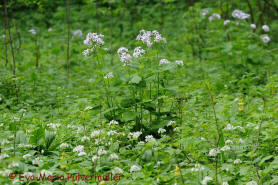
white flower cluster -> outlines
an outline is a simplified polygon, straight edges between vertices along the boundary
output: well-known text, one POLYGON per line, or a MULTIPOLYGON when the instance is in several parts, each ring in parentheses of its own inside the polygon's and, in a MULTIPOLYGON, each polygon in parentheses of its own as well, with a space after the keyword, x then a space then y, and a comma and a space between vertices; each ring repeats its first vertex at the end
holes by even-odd
POLYGON ((73 153, 74 152, 78 153, 78 156, 82 156, 86 155, 86 152, 84 150, 84 146, 83 145, 79 145, 77 146, 73 149, 73 153))
POLYGON ((10 155, 4 153, 0 155, 0 160, 5 159, 3 158, 8 158, 9 156, 10 155))
POLYGON ((115 167, 112 171, 113 174, 122 174, 123 172, 123 170, 121 168, 117 167, 115 167))
POLYGON ((225 20, 224 23, 224 25, 228 25, 226 24, 230 23, 230 20, 225 20))
POLYGON ((123 66, 126 66, 130 61, 131 63, 132 58, 130 54, 128 53, 128 49, 124 47, 120 47, 122 48, 119 48, 117 52, 120 58, 120 60, 123 64, 123 66))
POLYGON ((158 134, 162 134, 166 132, 167 131, 163 128, 159 128, 158 130, 158 134))
POLYGON ((36 35, 36 30, 35 29, 31 29, 28 31, 34 35, 36 35))
POLYGON ((262 39, 264 43, 266 43, 270 42, 270 37, 266 35, 266 37, 265 35, 262 39))
POLYGON ((166 59, 161 59, 159 63, 159 65, 167 64, 171 63, 166 59))
POLYGON ((240 159, 236 159, 235 161, 234 159, 234 164, 238 164, 242 162, 241 161, 240 159))
POLYGON ((219 150, 215 148, 211 149, 209 152, 209 156, 216 157, 219 152, 219 150))
POLYGON ((147 135, 145 138, 145 142, 154 142, 155 140, 155 138, 151 135, 147 135))
POLYGON ((227 151, 231 150, 230 146, 226 145, 224 146, 219 150, 223 151, 227 151))
POLYGON ((234 10, 232 13, 232 17, 243 20, 249 18, 250 16, 251 15, 247 14, 240 10, 234 10))
POLYGON ((69 147, 69 144, 65 143, 62 143, 60 146, 61 149, 64 149, 69 147))
POLYGON ((115 120, 111 120, 109 123, 109 126, 114 125, 118 125, 119 123, 119 122, 115 120))
POLYGON ((208 182, 213 180, 211 177, 207 176, 205 176, 203 180, 201 182, 202 185, 207 185, 208 182))
POLYGON ((100 130, 96 130, 91 133, 91 137, 93 138, 100 135, 102 131, 100 130))
POLYGON ((109 72, 108 74, 104 76, 104 80, 105 79, 113 78, 114 77, 113 72, 109 72))
POLYGON ((138 139, 138 137, 143 133, 140 131, 136 131, 138 132, 131 132, 128 134, 128 138, 131 139, 138 139))
POLYGON ((81 37, 83 35, 82 30, 78 29, 79 30, 75 30, 73 33, 73 38, 77 37, 81 37))
POLYGON ((226 124, 228 125, 223 129, 226 130, 230 130, 243 129, 241 126, 234 126, 230 124, 226 124))
POLYGON ((113 153, 114 154, 111 154, 109 158, 112 160, 118 160, 119 158, 117 154, 113 153))
POLYGON ((23 154, 23 159, 27 159, 33 155, 30 154, 25 154, 24 156, 23 154))
POLYGON ((130 173, 140 171, 141 169, 141 167, 136 165, 132 165, 134 166, 131 166, 130 171, 130 173))
POLYGON ((175 124, 175 121, 171 120, 170 120, 167 125, 167 127, 172 126, 170 125, 175 124))
POLYGON ((103 149, 99 149, 98 152, 98 156, 104 155, 107 154, 107 151, 103 149))
POLYGON ((32 159, 32 164, 34 165, 38 165, 43 162, 38 156, 37 159, 36 157, 33 161, 32 159))
POLYGON ((83 136, 81 139, 82 142, 86 141, 90 141, 90 138, 87 136, 83 136))
POLYGON ((104 45, 104 43, 103 39, 104 35, 95 33, 88 33, 85 40, 84 39, 84 44, 91 48, 89 48, 83 51, 83 55, 86 56, 87 56, 92 52, 99 46, 104 45))
POLYGON ((195 164, 194 168, 191 168, 191 171, 194 172, 203 171, 205 168, 204 167, 197 163, 198 164, 195 164))
POLYGON ((201 13, 201 16, 206 16, 209 12, 209 10, 207 9, 203 9, 201 13))
POLYGON ((139 46, 140 47, 136 47, 134 50, 133 55, 134 58, 138 58, 144 54, 145 54, 145 50, 143 49, 139 46))
POLYGON ((58 129, 61 125, 60 124, 50 123, 48 124, 47 125, 47 126, 53 129, 58 129))
POLYGON ((256 24, 252 24, 249 26, 253 29, 256 29, 256 24))
POLYGON ((245 184, 247 185, 258 185, 256 181, 250 181, 245 184))
POLYGON ((270 29, 268 25, 263 25, 262 28, 264 31, 265 32, 269 32, 270 29))
POLYGON ((138 35, 136 39, 136 40, 141 41, 145 44, 147 44, 148 47, 150 47, 154 44, 152 43, 158 42, 156 43, 161 42, 162 42, 166 43, 166 39, 163 37, 162 36, 157 30, 151 31, 141 30, 138 35))
POLYGON ((220 19, 222 17, 218 14, 214 13, 208 18, 210 22, 216 19, 220 19))
POLYGON ((177 65, 184 66, 184 64, 182 60, 177 60, 175 61, 177 65))

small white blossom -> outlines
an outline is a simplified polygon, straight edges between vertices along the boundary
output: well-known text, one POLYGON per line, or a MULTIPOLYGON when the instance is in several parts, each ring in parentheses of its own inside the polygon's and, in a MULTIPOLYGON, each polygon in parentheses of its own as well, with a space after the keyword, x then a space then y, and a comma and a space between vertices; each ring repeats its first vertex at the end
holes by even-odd
POLYGON ((35 29, 31 29, 28 31, 34 35, 36 35, 36 30, 35 29))
POLYGON ((4 153, 0 155, 0 160, 4 159, 9 157, 9 155, 4 153))
POLYGON ((91 139, 87 136, 83 136, 81 139, 82 142, 87 141, 89 141, 91 139))
POLYGON ((266 43, 270 42, 270 37, 268 36, 264 36, 262 39, 264 43, 266 43))
POLYGON ((47 125, 47 126, 53 129, 58 129, 61 125, 60 124, 50 123, 48 124, 47 125))
POLYGON ((265 32, 269 32, 269 30, 270 30, 268 25, 263 25, 262 28, 265 32))
POLYGON ((159 65, 167 64, 171 63, 166 59, 161 59, 159 63, 159 65))
POLYGON ((246 19, 250 17, 250 15, 243 12, 244 11, 238 10, 234 10, 232 13, 232 17, 243 20, 244 19, 246 19))
POLYGON ((86 56, 87 56, 96 49, 96 48, 101 46, 105 44, 104 43, 103 39, 104 35, 95 33, 88 33, 86 37, 86 38, 83 43, 89 47, 89 48, 83 51, 83 55, 86 56))
POLYGON ((78 37, 76 36, 81 37, 82 37, 83 33, 82 34, 82 30, 78 29, 77 31, 76 29, 73 33, 73 37, 78 37))
POLYGON ((256 181, 250 181, 245 184, 247 185, 258 185, 256 181))
POLYGON ((4 38, 7 36, 4 34, 3 33, 1 37, 4 38))
POLYGON ((119 123, 119 122, 115 120, 111 120, 109 123, 109 126, 114 125, 118 125, 119 123))
POLYGON ((219 150, 223 151, 227 151, 231 149, 228 145, 226 145, 219 150))
POLYGON ((151 31, 149 31, 141 30, 139 34, 136 39, 137 40, 142 41, 145 45, 146 43, 148 47, 151 47, 152 46, 154 42, 161 42, 161 41, 165 43, 166 43, 166 39, 163 37, 161 35, 157 30, 151 31))
POLYGON ((218 14, 214 13, 208 18, 210 22, 216 19, 220 19, 222 17, 218 14))
POLYGON ((166 132, 166 130, 162 128, 159 128, 158 130, 158 134, 162 134, 166 132))
POLYGON ((32 159, 32 164, 34 165, 38 165, 43 162, 38 156, 37 159, 36 157, 33 161, 32 159))
POLYGON ((49 29, 48 27, 48 32, 51 32, 52 30, 51 26, 49 29))
POLYGON ((136 131, 138 132, 131 132, 128 134, 128 138, 131 139, 138 139, 138 137, 143 133, 140 131, 136 131))
POLYGON ((201 16, 206 16, 209 12, 209 10, 207 9, 203 9, 201 13, 201 16))
POLYGON ((234 129, 233 125, 229 124, 227 124, 227 126, 223 129, 226 130, 233 130, 234 129))
POLYGON ((132 165, 134 166, 131 166, 130 171, 130 173, 140 171, 141 169, 141 167, 136 165, 132 165))
POLYGON ((60 146, 61 149, 64 149, 69 147, 69 144, 65 143, 62 143, 60 146))
POLYGON ((114 77, 113 72, 109 72, 108 74, 104 76, 104 80, 105 79, 113 78, 114 77))
POLYGON ((91 137, 93 138, 100 135, 101 134, 101 130, 96 130, 91 133, 91 137))
POLYGON ((229 183, 227 182, 223 182, 222 185, 229 185, 229 183))
POLYGON ((116 167, 112 170, 112 174, 122 174, 123 172, 123 170, 121 168, 117 167, 116 167))
POLYGON ((241 161, 240 159, 236 159, 235 161, 234 159, 234 164, 238 164, 242 162, 241 161))
POLYGON ((88 107, 85 107, 84 111, 90 110, 94 107, 90 106, 86 106, 88 107))
POLYGON ((191 171, 194 172, 203 171, 205 168, 199 164, 198 163, 194 165, 196 166, 193 168, 191 168, 191 171))
POLYGON ((217 155, 217 153, 219 153, 218 149, 214 148, 209 151, 209 156, 216 157, 217 155))
POLYGON ((83 145, 80 145, 76 146, 73 150, 73 152, 79 153, 84 151, 84 146, 83 145))
POLYGON ((228 25, 226 24, 230 23, 230 20, 225 20, 224 23, 224 25, 228 25))
POLYGON ((85 156, 86 154, 86 152, 82 151, 78 153, 78 156, 85 156))
POLYGON ((23 159, 26 159, 32 156, 31 154, 25 154, 24 156, 23 154, 23 159))
POLYGON ((99 156, 107 154, 106 150, 102 149, 100 149, 99 148, 98 153, 99 156))
POLYGON ((109 158, 112 160, 118 160, 119 158, 117 154, 113 153, 112 153, 109 158))
POLYGON ((168 127, 175 123, 175 121, 171 120, 170 120, 167 125, 167 127, 168 127))
POLYGON ((252 29, 256 29, 256 25, 255 24, 251 24, 250 26, 252 29))
POLYGON ((230 140, 227 140, 226 139, 225 144, 231 144, 234 143, 230 140))
POLYGON ((93 163, 100 158, 97 156, 93 156, 91 160, 92 160, 93 163))
POLYGON ((155 140, 155 139, 152 135, 148 135, 145 137, 145 141, 148 142, 154 142, 155 140))
POLYGON ((207 185, 208 182, 213 180, 211 177, 207 176, 205 176, 203 180, 201 182, 202 185, 207 185))
POLYGON ((145 50, 143 49, 139 46, 140 47, 136 47, 134 50, 133 55, 134 58, 138 58, 144 54, 145 54, 145 50))
POLYGON ((184 64, 182 60, 177 60, 175 61, 177 65, 184 66, 184 64))

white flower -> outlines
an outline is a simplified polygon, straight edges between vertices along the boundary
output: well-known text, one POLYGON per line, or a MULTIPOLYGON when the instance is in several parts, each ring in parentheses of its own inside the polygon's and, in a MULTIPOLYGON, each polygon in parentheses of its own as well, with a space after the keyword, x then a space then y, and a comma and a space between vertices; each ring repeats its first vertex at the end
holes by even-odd
POLYGON ((114 153, 112 154, 111 154, 109 158, 112 160, 116 160, 119 159, 118 155, 114 153))
POLYGON ((225 20, 224 23, 224 25, 228 25, 226 24, 230 23, 230 20, 225 20))
POLYGON ((34 35, 36 35, 36 30, 35 29, 31 29, 28 31, 34 35))
POLYGON ((116 167, 112 170, 112 174, 122 174, 123 172, 123 170, 121 168, 117 167, 116 167))
POLYGON ((91 160, 92 160, 93 163, 100 158, 97 156, 93 156, 91 160))
POLYGON ((65 143, 62 143, 60 146, 61 149, 64 149, 69 147, 69 144, 65 143))
POLYGON ((31 154, 25 154, 24 156, 23 154, 23 159, 26 159, 32 156, 31 154))
POLYGON ((247 182, 246 185, 258 185, 256 181, 249 181, 251 182, 247 182))
POLYGON ((245 19, 249 18, 250 16, 251 15, 247 14, 240 10, 234 10, 232 13, 232 17, 237 18, 242 20, 245 19))
POLYGON ((108 74, 104 76, 104 80, 105 79, 113 78, 114 77, 113 72, 109 72, 108 74))
POLYGON ((193 172, 203 171, 205 168, 199 164, 198 163, 194 165, 196 166, 190 170, 192 171, 193 172))
POLYGON ((223 129, 226 130, 233 130, 234 129, 233 125, 229 124, 227 124, 227 126, 223 129))
POLYGON ((266 43, 270 42, 270 37, 268 36, 264 36, 262 39, 264 43, 266 43))
POLYGON ((203 180, 201 182, 202 185, 207 185, 208 182, 213 180, 211 177, 207 176, 205 176, 203 180))
POLYGON ((167 127, 168 127, 175 123, 175 121, 171 120, 170 120, 167 125, 167 127))
POLYGON ((251 24, 250 26, 252 29, 256 29, 256 25, 255 24, 251 24))
POLYGON ((48 27, 48 32, 51 32, 52 30, 51 26, 49 29, 48 27))
POLYGON ((159 128, 158 130, 158 134, 162 134, 166 132, 166 130, 162 128, 159 128))
POLYGON ((4 159, 9 157, 9 155, 4 153, 0 155, 0 160, 4 159))
POLYGON ((96 130, 92 132, 91 135, 92 138, 100 135, 101 134, 101 130, 96 130))
POLYGON ((33 161, 32 159, 32 164, 35 165, 37 165, 43 162, 38 156, 37 159, 36 157, 33 161))
POLYGON ((103 39, 104 35, 95 33, 88 33, 85 40, 84 39, 84 44, 91 48, 89 48, 83 51, 83 55, 86 56, 87 56, 96 49, 96 48, 101 46, 105 44, 104 43, 103 39))
POLYGON ((136 165, 132 165, 134 166, 131 166, 130 171, 130 173, 140 171, 141 169, 141 167, 136 165))
POLYGON ((184 64, 182 60, 177 60, 175 61, 177 65, 183 66, 184 64))
POLYGON ((161 41, 165 43, 166 43, 166 39, 163 37, 161 35, 157 30, 151 31, 149 31, 141 30, 139 34, 136 39, 137 40, 142 41, 145 45, 146 43, 148 47, 151 47, 152 46, 154 42, 161 42, 161 41))
POLYGON ((4 34, 0 37, 5 38, 7 36, 4 34))
POLYGON ((98 151, 98 155, 100 156, 103 155, 108 153, 103 149, 99 149, 98 151))
POLYGON ((47 126, 53 129, 56 129, 60 127, 61 125, 60 124, 50 123, 48 124, 47 125, 47 126))
POLYGON ((217 155, 217 153, 219 153, 218 149, 214 148, 209 151, 209 156, 216 157, 217 155))
POLYGON ((75 30, 73 33, 73 37, 77 37, 75 36, 81 37, 83 35, 82 30, 78 29, 79 30, 75 30))
POLYGON ((223 151, 227 151, 231 149, 229 146, 226 145, 219 150, 223 151))
POLYGON ((218 14, 214 13, 208 18, 210 22, 216 19, 220 19, 222 17, 218 14))
POLYGON ((109 126, 114 125, 118 125, 120 123, 118 121, 112 120, 109 122, 109 126))
POLYGON ((131 132, 128 134, 128 138, 131 139, 138 139, 138 137, 143 133, 140 131, 136 131, 138 132, 131 132))
POLYGON ((238 164, 242 162, 241 161, 240 159, 236 159, 235 161, 234 159, 234 164, 238 164))
POLYGON ((110 131, 108 131, 107 134, 109 136, 118 134, 117 133, 117 132, 112 130, 110 131))
POLYGON ((269 32, 269 30, 270 30, 268 25, 263 25, 262 28, 265 32, 269 32))
POLYGON ((203 9, 201 13, 201 16, 206 16, 209 12, 209 10, 207 9, 203 9))
POLYGON ((82 156, 86 155, 86 152, 82 151, 78 153, 78 156, 82 156))
POLYGON ((88 49, 85 50, 81 53, 85 56, 88 56, 90 53, 91 52, 94 50, 88 49))
POLYGON ((154 142, 155 140, 155 139, 152 135, 148 135, 145 137, 145 141, 148 142, 154 142))
POLYGON ((145 54, 145 50, 143 49, 139 46, 140 47, 136 47, 134 50, 133 55, 134 58, 137 58, 144 54, 145 54))
POLYGON ((125 47, 120 47, 117 52, 119 56, 123 54, 123 53, 127 53, 128 51, 129 50, 125 47))
POLYGON ((227 140, 226 139, 225 144, 231 144, 234 143, 230 140, 227 140))
POLYGON ((227 182, 223 182, 222 185, 229 185, 229 183, 227 182))
POLYGON ((91 139, 87 136, 83 136, 81 139, 82 142, 87 141, 89 141, 91 139))
POLYGON ((167 64, 171 63, 166 59, 161 59, 159 63, 159 65, 167 64))
POLYGON ((84 151, 84 146, 83 145, 80 145, 76 146, 73 150, 73 152, 79 153, 84 151))

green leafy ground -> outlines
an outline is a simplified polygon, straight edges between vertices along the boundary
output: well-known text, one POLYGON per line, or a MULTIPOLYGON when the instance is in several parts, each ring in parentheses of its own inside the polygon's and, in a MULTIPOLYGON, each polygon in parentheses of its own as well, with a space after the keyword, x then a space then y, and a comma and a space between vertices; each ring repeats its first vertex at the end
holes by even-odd
MULTIPOLYGON (((269 32, 263 31, 260 25, 256 30, 251 28, 249 20, 239 20, 230 16, 231 23, 223 24, 224 19, 207 20, 215 12, 212 8, 206 16, 200 16, 203 9, 197 5, 184 12, 179 11, 180 17, 168 15, 164 29, 160 33, 168 41, 155 43, 150 47, 135 38, 141 29, 152 30, 157 29, 157 25, 151 25, 146 21, 139 22, 133 30, 127 29, 120 38, 109 36, 109 26, 103 26, 96 31, 87 24, 79 25, 74 21, 72 27, 83 30, 83 35, 71 37, 70 76, 67 75, 65 60, 65 41, 64 28, 58 23, 52 26, 51 32, 41 28, 36 35, 32 35, 26 28, 22 31, 22 44, 20 52, 16 53, 17 69, 16 77, 11 74, 11 57, 9 53, 9 65, 5 67, 3 54, 0 72, 0 113, 1 149, 0 158, 1 184, 161 184, 213 184, 234 185, 245 184, 252 185, 256 184, 273 185, 278 184, 277 133, 278 103, 277 45, 275 38, 278 28, 277 20, 271 23, 269 32), (111 173, 123 176, 120 180, 111 182, 62 180, 54 176, 67 176, 68 173, 78 175, 89 175, 111 173), (87 48, 83 43, 88 32, 104 33, 104 44, 86 57, 81 52, 87 48), (140 46, 145 50, 145 54, 124 66, 117 54, 117 49, 123 46, 128 48, 131 56, 135 47, 140 46), (38 176, 41 172, 51 176, 53 181, 31 181, 23 178, 24 182, 18 182, 19 175, 13 180, 7 178, 11 172, 20 173, 27 177, 38 176), (34 52, 36 48, 34 41, 38 38, 40 46, 40 66, 36 70, 34 52), (171 63, 159 65, 160 59, 168 59, 171 63), (262 39, 267 35, 271 38, 270 42, 264 43, 262 39), (110 72, 114 73, 112 78, 103 78, 110 72), (182 60, 184 65, 177 64, 175 60, 182 60)), ((62 10, 56 13, 55 18, 61 16, 62 10)), ((73 15, 79 12, 73 9, 73 15)), ((3 43, 0 50, 4 50, 3 43)))

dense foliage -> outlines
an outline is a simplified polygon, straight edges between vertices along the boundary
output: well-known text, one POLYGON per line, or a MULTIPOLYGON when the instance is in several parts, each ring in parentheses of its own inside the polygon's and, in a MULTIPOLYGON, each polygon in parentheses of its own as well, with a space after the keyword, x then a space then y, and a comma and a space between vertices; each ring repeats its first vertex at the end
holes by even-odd
POLYGON ((278 99, 277 45, 278 39, 278 0, 272 0, 220 1, 205 0, 201 1, 157 0, 74 0, 57 1, 51 0, 2 0, 1 5, 2 10, 0 49, 0 184, 174 184, 269 185, 278 184, 278 109, 277 105, 278 99), (103 175, 110 173, 122 177, 116 181, 106 181, 102 179, 88 181, 67 179, 68 175, 103 175), (49 179, 31 179, 46 174, 49 179))

